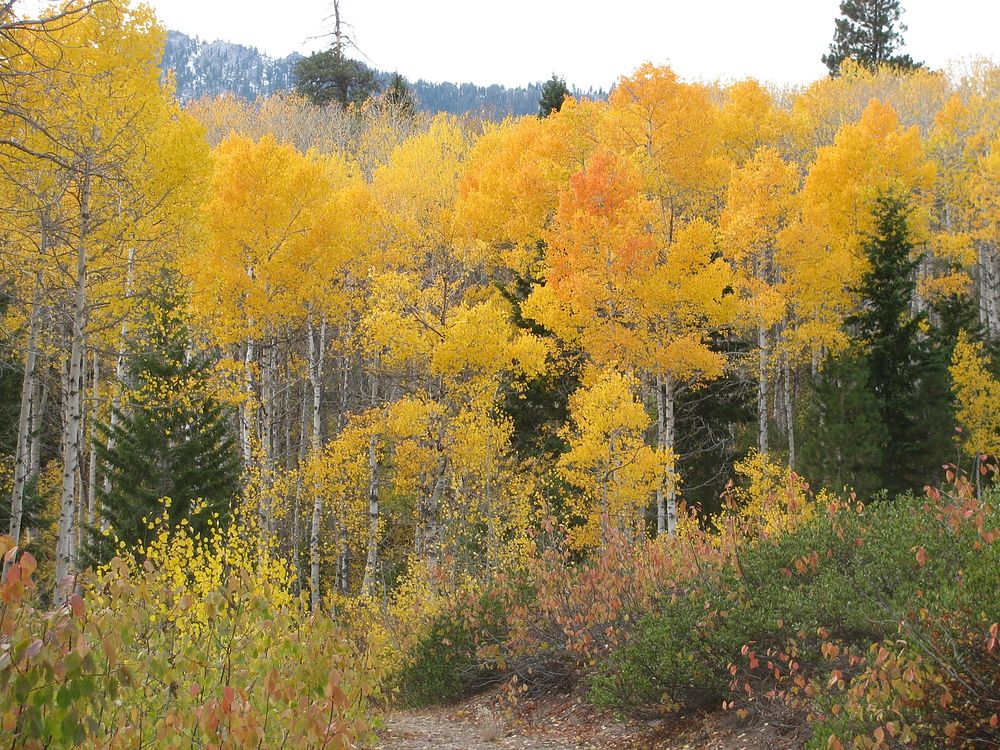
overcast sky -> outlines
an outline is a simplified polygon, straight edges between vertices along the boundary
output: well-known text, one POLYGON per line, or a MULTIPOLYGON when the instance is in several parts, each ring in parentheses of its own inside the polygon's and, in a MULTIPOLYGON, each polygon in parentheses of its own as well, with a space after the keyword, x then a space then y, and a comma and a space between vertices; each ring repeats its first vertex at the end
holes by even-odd
MULTIPOLYGON (((341 0, 341 10, 350 32, 371 65, 414 79, 464 81, 518 85, 547 78, 556 71, 581 88, 607 86, 645 61, 670 64, 684 78, 707 80, 752 77, 777 83, 805 83, 826 74, 820 59, 831 40, 840 0, 489 0, 341 0)), ((322 49, 329 41, 312 38, 333 26, 323 20, 333 11, 329 0, 148 0, 168 27, 210 40, 219 39, 251 45, 275 55, 322 49)), ((908 53, 936 68, 952 60, 978 55, 1000 60, 1000 0, 903 0, 908 53)))

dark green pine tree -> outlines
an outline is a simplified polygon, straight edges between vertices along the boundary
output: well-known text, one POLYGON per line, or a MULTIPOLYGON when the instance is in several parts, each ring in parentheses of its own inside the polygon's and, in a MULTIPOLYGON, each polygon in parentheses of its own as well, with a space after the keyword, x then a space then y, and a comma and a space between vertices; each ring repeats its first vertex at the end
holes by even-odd
POLYGON ((932 358, 927 338, 921 330, 926 324, 926 314, 913 312, 916 283, 916 270, 920 261, 916 255, 908 224, 911 209, 907 200, 899 195, 886 194, 877 199, 873 210, 875 230, 863 246, 869 265, 855 291, 860 309, 846 321, 856 338, 867 367, 869 390, 876 399, 886 439, 883 451, 882 485, 891 492, 918 488, 928 479, 926 473, 930 460, 942 458, 929 455, 930 438, 935 430, 948 429, 947 425, 928 424, 920 415, 928 413, 919 402, 922 381, 927 379, 932 358))
POLYGON ((903 33, 907 30, 901 19, 902 11, 899 0, 842 0, 840 7, 841 18, 836 19, 834 37, 829 54, 824 55, 822 60, 828 67, 832 76, 838 75, 842 61, 852 59, 867 68, 873 70, 883 65, 888 65, 907 70, 921 67, 921 63, 916 63, 909 55, 895 54, 904 44, 903 33))
POLYGON ((340 0, 332 0, 334 28, 332 34, 334 41, 330 50, 312 54, 298 61, 293 71, 294 85, 296 91, 321 107, 336 101, 343 107, 353 104, 359 105, 378 92, 379 88, 375 72, 361 61, 348 58, 346 50, 355 44, 343 29, 348 25, 341 18, 340 0))
POLYGON ((183 313, 183 303, 174 279, 165 274, 155 290, 155 298, 134 336, 127 343, 127 399, 117 413, 117 423, 98 425, 96 446, 101 476, 108 477, 108 490, 99 484, 98 491, 100 519, 111 533, 105 535, 99 527, 90 531, 87 557, 92 564, 106 561, 114 552, 114 537, 130 545, 148 542, 157 531, 150 529, 148 522, 163 515, 163 498, 170 498, 169 524, 176 527, 185 518, 194 532, 205 532, 214 513, 219 515, 214 523, 227 523, 232 501, 238 491, 241 461, 226 408, 211 396, 208 385, 210 357, 194 351, 183 313), (203 501, 205 508, 194 510, 203 501))
POLYGON ((397 72, 392 74, 383 95, 384 101, 397 112, 406 117, 412 117, 416 109, 416 102, 413 93, 404 77, 397 72))
POLYGON ((868 364, 863 352, 856 346, 835 357, 829 357, 800 400, 797 429, 800 438, 797 470, 819 486, 838 492, 853 490, 863 499, 869 499, 883 487, 884 448, 888 440, 877 400, 870 389, 868 364))
POLYGON ((539 117, 545 118, 554 112, 559 112, 565 100, 570 94, 569 90, 564 79, 553 72, 552 76, 543 86, 539 101, 539 117))
POLYGON ((312 54, 298 61, 293 72, 296 91, 318 106, 324 106, 334 102, 346 107, 351 104, 359 105, 378 91, 378 84, 375 72, 362 62, 348 58, 335 48, 312 54))

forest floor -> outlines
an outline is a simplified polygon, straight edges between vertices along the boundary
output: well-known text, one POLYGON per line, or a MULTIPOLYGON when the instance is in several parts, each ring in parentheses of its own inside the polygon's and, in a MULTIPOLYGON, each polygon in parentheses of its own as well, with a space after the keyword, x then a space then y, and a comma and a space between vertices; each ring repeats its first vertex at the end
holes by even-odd
POLYGON ((730 714, 713 713, 652 722, 622 722, 572 696, 551 696, 521 704, 515 712, 498 710, 496 698, 482 698, 458 706, 411 711, 400 711, 389 714, 377 750, 588 750, 605 748, 611 750, 799 750, 802 746, 802 726, 790 732, 765 722, 746 724, 730 714))

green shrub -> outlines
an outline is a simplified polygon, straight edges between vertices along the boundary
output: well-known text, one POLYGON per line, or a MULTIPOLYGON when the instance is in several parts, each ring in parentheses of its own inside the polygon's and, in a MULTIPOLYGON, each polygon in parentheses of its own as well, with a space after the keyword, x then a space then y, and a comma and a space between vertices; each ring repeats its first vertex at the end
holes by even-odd
POLYGON ((400 699, 406 705, 416 707, 454 701, 466 694, 479 672, 471 630, 468 624, 449 609, 432 626, 428 634, 419 643, 402 669, 399 678, 400 699))
POLYGON ((864 655, 871 646, 898 635, 902 623, 954 611, 977 601, 984 628, 997 616, 997 586, 1000 570, 995 553, 977 541, 975 524, 949 525, 926 499, 909 496, 859 509, 838 508, 785 535, 759 541, 738 552, 735 565, 715 567, 699 580, 697 587, 676 591, 640 620, 620 646, 612 651, 592 680, 592 696, 597 703, 640 712, 663 706, 692 708, 721 702, 734 686, 753 696, 754 686, 781 693, 787 690, 791 670, 824 685, 827 672, 845 665, 829 659, 823 644, 835 644, 838 654, 849 648, 864 655))
POLYGON ((470 602, 462 598, 454 599, 437 618, 426 635, 408 655, 399 675, 398 688, 401 701, 406 705, 415 707, 452 702, 475 692, 492 683, 499 673, 479 654, 479 647, 484 641, 495 642, 503 640, 506 632, 503 599, 494 589, 470 602))

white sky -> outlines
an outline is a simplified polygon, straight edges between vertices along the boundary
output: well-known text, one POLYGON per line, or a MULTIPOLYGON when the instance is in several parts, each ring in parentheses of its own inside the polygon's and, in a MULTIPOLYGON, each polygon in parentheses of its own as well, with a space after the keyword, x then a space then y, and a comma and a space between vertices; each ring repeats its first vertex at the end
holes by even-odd
MULTIPOLYGON (((805 83, 826 74, 820 58, 831 42, 840 0, 522 0, 341 0, 343 19, 352 26, 349 32, 372 65, 385 71, 397 70, 409 79, 519 85, 548 78, 553 71, 565 76, 571 85, 605 87, 646 60, 672 66, 683 78, 704 80, 752 77, 777 83, 805 83)), ((148 0, 168 27, 210 40, 220 39, 255 46, 275 56, 321 49, 328 43, 314 38, 333 25, 323 21, 333 11, 329 0, 148 0)), ((908 53, 937 69, 956 59, 977 55, 1000 59, 1000 0, 903 0, 908 53)))

